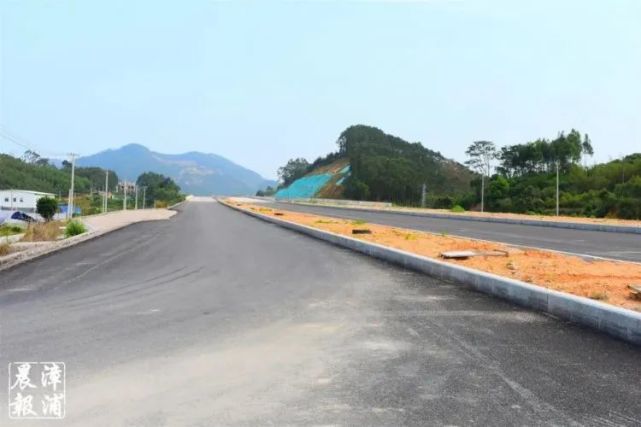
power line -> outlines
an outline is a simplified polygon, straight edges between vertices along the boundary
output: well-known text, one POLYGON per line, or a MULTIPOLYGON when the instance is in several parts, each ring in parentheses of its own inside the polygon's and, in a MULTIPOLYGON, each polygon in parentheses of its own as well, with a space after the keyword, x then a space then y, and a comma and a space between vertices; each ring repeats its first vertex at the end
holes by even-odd
POLYGON ((23 148, 51 158, 65 159, 68 156, 64 153, 45 151, 36 148, 34 144, 24 138, 17 135, 4 127, 0 126, 0 138, 1 138, 23 148))

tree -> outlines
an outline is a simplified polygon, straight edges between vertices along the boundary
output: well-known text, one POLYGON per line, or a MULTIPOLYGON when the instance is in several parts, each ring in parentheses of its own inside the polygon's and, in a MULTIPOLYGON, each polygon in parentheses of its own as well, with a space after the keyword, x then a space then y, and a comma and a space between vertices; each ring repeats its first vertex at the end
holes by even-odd
POLYGON ((154 205, 156 201, 169 205, 170 204, 176 203, 184 199, 183 195, 180 192, 180 187, 170 178, 160 174, 152 172, 146 172, 137 177, 136 185, 140 188, 145 187, 145 200, 146 206, 154 205))
POLYGON ((268 186, 263 190, 259 190, 256 192, 256 196, 261 197, 268 197, 273 196, 276 192, 276 188, 275 190, 272 186, 268 186))
POLYGON ((27 150, 23 153, 22 160, 26 163, 41 166, 49 166, 49 159, 42 157, 36 152, 32 150, 27 150))
POLYGON ((308 172, 309 168, 309 163, 306 159, 302 158, 298 158, 294 159, 290 159, 285 166, 280 167, 277 172, 280 181, 282 186, 285 187, 304 175, 308 172))
POLYGON ((470 145, 466 151, 466 154, 469 158, 466 164, 481 174, 481 212, 484 212, 484 198, 485 176, 489 176, 491 172, 492 162, 497 156, 497 152, 496 147, 492 141, 475 141, 470 145))
POLYGON ((50 221, 55 214, 58 208, 58 203, 56 199, 45 196, 40 198, 37 202, 36 209, 37 213, 43 217, 46 221, 50 221))
POLYGON ((593 156, 594 152, 591 142, 591 140, 588 135, 586 132, 582 144, 582 150, 584 155, 593 156))

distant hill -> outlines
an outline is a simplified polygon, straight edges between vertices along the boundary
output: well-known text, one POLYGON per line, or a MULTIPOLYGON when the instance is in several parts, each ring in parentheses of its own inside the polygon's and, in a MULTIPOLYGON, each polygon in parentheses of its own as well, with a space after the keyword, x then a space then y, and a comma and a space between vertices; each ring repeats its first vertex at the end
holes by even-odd
POLYGON ((200 195, 238 195, 253 194, 258 190, 269 185, 275 185, 275 181, 265 179, 255 172, 238 165, 218 155, 195 152, 190 152, 182 154, 165 154, 154 152, 139 144, 130 144, 116 149, 111 149, 78 159, 77 164, 81 166, 94 166, 114 170, 121 178, 133 181, 142 173, 150 171, 162 174, 173 178, 184 193, 200 195))
POLYGON ((418 204, 421 197, 421 187, 426 184, 428 198, 455 197, 471 192, 470 183, 475 175, 465 166, 425 147, 420 142, 411 143, 371 126, 357 125, 348 128, 340 134, 337 142, 339 151, 318 159, 311 164, 306 175, 285 188, 280 189, 277 194, 278 198, 317 197, 337 198, 342 197, 359 200, 389 201, 406 204, 418 204))

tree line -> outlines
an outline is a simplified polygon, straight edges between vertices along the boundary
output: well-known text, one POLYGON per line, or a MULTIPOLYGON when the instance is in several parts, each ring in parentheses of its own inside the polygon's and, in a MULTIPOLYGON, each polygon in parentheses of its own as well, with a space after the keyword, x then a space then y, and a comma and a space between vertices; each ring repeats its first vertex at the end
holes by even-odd
POLYGON ((466 208, 474 208, 479 204, 492 211, 540 214, 554 214, 558 213, 564 215, 598 217, 614 217, 626 219, 641 219, 641 154, 632 154, 620 159, 591 166, 585 165, 594 152, 589 136, 573 129, 568 133, 561 132, 553 140, 541 139, 521 144, 510 145, 497 149, 493 143, 488 141, 475 141, 466 152, 469 158, 467 164, 479 174, 471 181, 475 193, 474 198, 466 203, 466 208))

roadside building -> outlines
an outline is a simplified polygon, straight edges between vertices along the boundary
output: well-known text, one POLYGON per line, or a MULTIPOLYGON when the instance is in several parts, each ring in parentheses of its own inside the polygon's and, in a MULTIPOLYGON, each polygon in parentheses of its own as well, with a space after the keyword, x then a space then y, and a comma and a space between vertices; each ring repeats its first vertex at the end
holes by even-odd
POLYGON ((135 192, 135 183, 133 182, 124 181, 120 181, 117 186, 117 192, 124 192, 126 187, 127 193, 132 194, 135 192))
POLYGON ((9 189, 7 190, 0 190, 0 210, 14 211, 18 211, 32 213, 36 212, 37 201, 43 197, 55 197, 55 194, 34 191, 14 189, 9 189))

